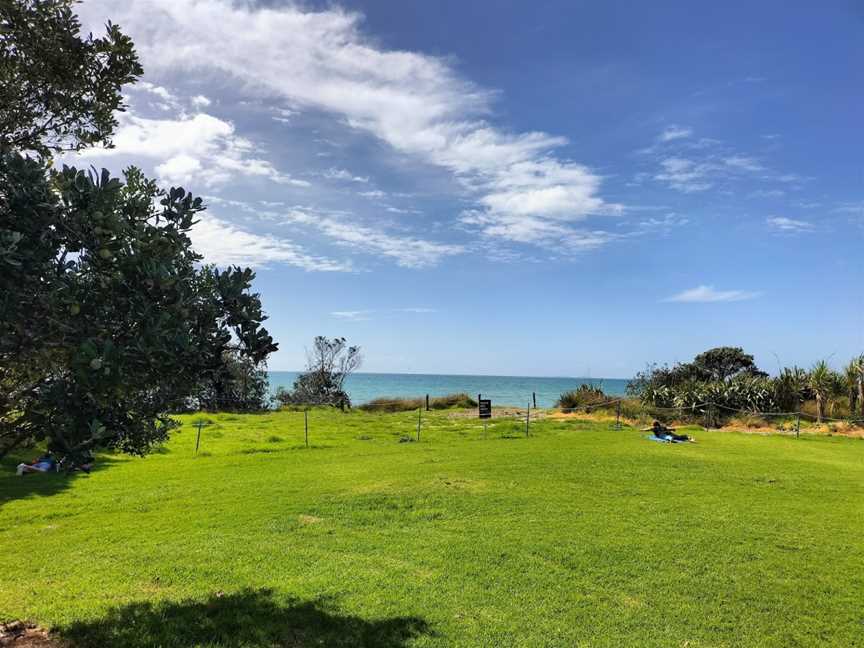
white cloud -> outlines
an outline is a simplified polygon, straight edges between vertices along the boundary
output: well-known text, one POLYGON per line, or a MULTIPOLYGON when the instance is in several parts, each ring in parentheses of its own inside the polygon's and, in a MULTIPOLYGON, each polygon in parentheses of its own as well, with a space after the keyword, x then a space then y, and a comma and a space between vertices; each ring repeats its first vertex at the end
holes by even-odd
POLYGON ((283 221, 287 223, 304 225, 316 228, 325 235, 341 245, 362 251, 394 259, 399 266, 411 268, 422 268, 436 265, 442 258, 461 254, 466 250, 462 245, 439 243, 409 236, 392 235, 360 224, 338 219, 335 217, 309 213, 295 209, 284 216, 283 221))
POLYGON ((594 231, 575 228, 545 219, 532 216, 514 216, 494 215, 478 210, 470 210, 462 213, 461 222, 467 225, 481 226, 483 232, 486 236, 512 242, 529 243, 553 249, 563 255, 572 255, 598 248, 619 237, 603 231, 594 231))
POLYGON ((243 230, 215 216, 205 213, 192 229, 190 234, 194 249, 204 256, 204 261, 222 266, 233 265, 260 267, 275 263, 280 263, 297 267, 308 271, 349 272, 354 269, 347 263, 305 253, 301 247, 290 241, 271 236, 257 234, 243 230))
POLYGON ((382 198, 386 196, 385 192, 378 190, 372 190, 370 191, 360 192, 359 195, 363 197, 370 198, 382 198))
POLYGON ((727 166, 737 170, 754 172, 764 170, 764 166, 759 161, 752 157, 749 156, 736 155, 725 158, 723 161, 727 166))
POLYGON ((777 198, 786 195, 785 191, 778 189, 771 189, 769 190, 756 190, 750 193, 750 197, 761 198, 777 198))
POLYGON ((720 291, 716 290, 711 286, 701 285, 697 287, 685 290, 662 301, 667 302, 700 303, 728 302, 748 300, 758 297, 761 293, 739 290, 732 290, 720 291))
POLYGON ((372 319, 368 316, 375 311, 367 310, 357 310, 355 311, 335 311, 331 312, 331 315, 336 318, 346 321, 356 322, 361 321, 368 321, 372 319))
POLYGON ((342 180, 361 183, 369 183, 369 177, 358 176, 345 169, 331 168, 323 173, 324 178, 342 180))
POLYGON ((704 191, 714 186, 712 178, 715 166, 711 164, 698 162, 688 159, 676 157, 661 160, 662 171, 653 176, 657 180, 665 182, 672 188, 685 193, 704 191))
MULTIPOLYGON (((330 313, 333 317, 347 321, 357 322, 362 321, 371 321, 371 315, 376 313, 376 310, 366 309, 354 310, 334 311, 330 313)), ((402 313, 425 314, 434 313, 438 311, 432 308, 418 307, 409 307, 405 308, 396 308, 384 310, 384 313, 402 313)))
POLYGON ((293 121, 293 117, 297 112, 296 110, 292 110, 287 108, 277 108, 273 110, 276 114, 271 118, 275 121, 282 123, 288 124, 293 121))
POLYGON ((200 182, 208 186, 223 184, 238 175, 264 177, 276 183, 307 187, 309 183, 281 173, 268 161, 255 157, 256 149, 250 141, 237 135, 232 123, 205 113, 181 116, 175 119, 149 119, 126 113, 120 116, 120 125, 113 139, 114 147, 110 149, 90 149, 84 153, 88 158, 123 155, 150 158, 156 161, 156 173, 165 183, 186 184, 200 182))
POLYGON ((164 111, 169 111, 177 108, 180 104, 176 96, 164 87, 146 81, 142 81, 132 86, 133 90, 137 90, 139 92, 143 92, 158 98, 158 101, 153 101, 149 102, 151 106, 154 106, 164 111))
POLYGON ((493 94, 460 77, 445 60, 413 52, 383 49, 361 32, 362 17, 334 6, 317 12, 306 11, 293 4, 262 7, 222 0, 159 0, 122 3, 94 0, 83 5, 81 11, 94 26, 109 15, 130 32, 146 68, 152 73, 216 72, 242 84, 245 90, 298 107, 331 112, 353 128, 372 134, 397 150, 450 170, 478 200, 488 217, 484 233, 494 237, 498 231, 512 231, 512 219, 524 217, 553 223, 547 233, 556 229, 566 235, 569 228, 561 223, 583 220, 590 215, 616 211, 599 196, 600 178, 587 168, 553 154, 568 141, 542 132, 510 133, 488 124, 493 94))
POLYGON ((667 142, 691 137, 693 134, 692 128, 675 126, 676 125, 670 125, 662 132, 658 138, 662 142, 667 142))
POLYGON ((835 208, 833 211, 842 213, 846 213, 858 216, 864 216, 864 201, 858 203, 844 203, 835 208))
POLYGON ((201 108, 207 107, 211 105, 212 101, 207 97, 201 94, 194 96, 190 100, 193 106, 201 108))
MULTIPOLYGON (((653 145, 636 152, 659 165, 660 169, 652 173, 638 172, 634 176, 632 185, 637 186, 648 177, 665 184, 670 188, 683 193, 701 192, 716 188, 728 191, 732 184, 743 180, 796 185, 808 180, 796 174, 779 173, 768 168, 755 156, 739 153, 719 140, 703 137, 694 140, 692 130, 671 126, 659 135, 653 145)), ((781 189, 769 188, 750 191, 750 197, 774 197, 785 194, 781 189)))
POLYGON ((681 216, 675 213, 669 213, 660 218, 654 217, 644 219, 638 222, 639 229, 643 231, 659 231, 668 232, 675 228, 687 225, 689 221, 688 217, 681 216))
POLYGON ((765 220, 771 229, 786 233, 798 233, 812 231, 815 225, 807 221, 797 220, 785 217, 770 217, 765 220))

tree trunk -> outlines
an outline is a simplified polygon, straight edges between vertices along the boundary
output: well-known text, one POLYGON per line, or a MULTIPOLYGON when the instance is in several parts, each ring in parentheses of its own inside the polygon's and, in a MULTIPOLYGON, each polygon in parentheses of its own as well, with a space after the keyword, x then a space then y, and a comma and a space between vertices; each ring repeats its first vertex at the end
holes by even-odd
POLYGON ((823 395, 817 391, 815 395, 816 399, 817 423, 821 424, 824 413, 824 406, 823 395))
POLYGON ((864 376, 859 376, 858 381, 858 403, 861 409, 860 413, 862 418, 864 418, 864 376))

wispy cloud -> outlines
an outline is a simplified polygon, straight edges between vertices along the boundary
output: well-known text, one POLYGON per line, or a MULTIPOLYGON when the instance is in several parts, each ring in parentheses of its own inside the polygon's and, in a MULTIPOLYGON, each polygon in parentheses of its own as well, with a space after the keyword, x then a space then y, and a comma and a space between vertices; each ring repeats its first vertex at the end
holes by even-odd
POLYGON ((355 322, 362 321, 371 321, 373 313, 401 313, 424 314, 429 314, 437 312, 437 309, 422 307, 407 307, 405 308, 398 308, 386 309, 382 311, 378 311, 371 309, 335 311, 331 312, 331 316, 342 320, 355 322))
MULTIPOLYGON (((616 213, 600 195, 601 178, 587 167, 555 154, 567 142, 566 138, 542 132, 509 132, 489 122, 494 94, 462 77, 447 60, 413 52, 384 49, 362 31, 362 16, 336 7, 311 12, 292 3, 262 7, 225 0, 155 0, 145 3, 119 3, 95 0, 81 6, 89 24, 99 25, 109 14, 131 34, 145 66, 151 72, 207 71, 241 82, 250 90, 303 108, 333 114, 353 128, 375 136, 397 151, 451 171, 486 215, 481 227, 485 236, 513 236, 513 220, 524 216, 544 223, 547 236, 559 232, 564 239, 571 238, 569 224, 595 214, 616 213), (165 47, 166 42, 182 43, 182 47, 165 47)), ((175 162, 174 172, 197 170, 190 161, 175 162)))
POLYGON ((663 159, 660 163, 662 170, 655 175, 655 179, 666 183, 672 188, 685 193, 704 191, 714 186, 713 173, 716 169, 716 165, 703 162, 699 163, 688 159, 677 157, 663 159))
POLYGON ((341 218, 318 214, 312 214, 298 209, 282 215, 283 223, 298 224, 313 227, 339 244, 366 252, 394 259, 398 265, 410 268, 421 268, 436 265, 442 258, 462 254, 465 250, 464 245, 440 243, 411 236, 395 235, 341 218))
POLYGON ((370 316, 374 311, 368 310, 354 310, 352 311, 336 311, 330 312, 332 316, 338 319, 351 322, 368 321, 372 320, 370 316))
POLYGON ((754 157, 741 155, 733 155, 723 159, 723 163, 728 167, 743 171, 755 172, 764 170, 765 167, 757 160, 754 157))
POLYGON ((712 286, 701 285, 695 288, 688 289, 667 298, 661 301, 667 302, 700 303, 729 302, 748 300, 758 297, 762 293, 740 290, 717 290, 712 286))
POLYGON ((785 190, 775 189, 766 189, 762 190, 755 190, 750 192, 749 196, 755 198, 777 198, 785 196, 786 194, 785 190))
POLYGON ((834 209, 835 212, 852 214, 855 215, 864 216, 864 201, 857 203, 843 203, 834 209))
POLYGON ((205 262, 222 266, 235 265, 259 267, 277 263, 293 266, 309 271, 340 272, 349 272, 354 270, 350 263, 309 254, 300 246, 289 240, 272 236, 256 234, 242 229, 226 221, 205 212, 191 233, 194 249, 203 255, 205 262))
POLYGON ((659 141, 663 142, 667 142, 691 137, 693 134, 693 129, 688 127, 682 127, 673 125, 669 125, 658 137, 659 141))
POLYGON ((331 168, 323 173, 323 177, 330 179, 341 180, 360 183, 369 183, 369 177, 356 175, 345 169, 335 168, 331 168))
POLYGON ((634 175, 633 184, 637 186, 649 177, 683 193, 703 192, 715 188, 728 189, 733 183, 744 181, 770 183, 775 185, 751 191, 751 197, 764 197, 782 195, 786 191, 775 188, 778 183, 794 188, 809 179, 793 173, 779 173, 767 167, 763 161, 755 156, 739 152, 717 139, 703 137, 694 138, 692 129, 682 129, 678 127, 669 127, 659 135, 652 146, 637 151, 643 159, 648 159, 660 167, 652 173, 641 171, 634 175))
POLYGON ((807 221, 793 219, 786 217, 775 216, 767 218, 766 222, 770 228, 776 231, 786 233, 800 233, 813 231, 815 228, 813 224, 807 221))
POLYGON ((206 186, 222 185, 237 176, 264 177, 274 182, 299 187, 309 187, 310 183, 280 172, 268 161, 257 156, 257 149, 251 141, 236 134, 233 123, 202 112, 193 115, 183 114, 175 118, 158 119, 144 118, 130 112, 121 114, 119 127, 113 139, 114 147, 109 149, 91 149, 82 154, 88 157, 131 156, 149 158, 155 165, 157 176, 165 183, 187 186, 192 183, 200 183, 206 186))

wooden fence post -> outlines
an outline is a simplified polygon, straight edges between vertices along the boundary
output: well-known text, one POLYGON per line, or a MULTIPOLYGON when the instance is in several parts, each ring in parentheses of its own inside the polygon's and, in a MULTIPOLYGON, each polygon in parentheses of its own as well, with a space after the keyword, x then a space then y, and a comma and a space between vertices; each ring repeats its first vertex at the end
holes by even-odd
POLYGON ((621 429, 620 419, 621 411, 621 401, 619 400, 616 405, 616 429, 621 429))
POLYGON ((197 426, 197 436, 195 450, 195 456, 196 454, 197 456, 200 443, 201 434, 201 430, 203 425, 203 421, 199 420, 197 426))
POLYGON ((537 405, 536 396, 536 392, 532 392, 532 395, 533 405, 536 411, 537 405))
POLYGON ((426 404, 426 410, 427 412, 430 411, 430 399, 429 394, 426 394, 425 400, 426 404))

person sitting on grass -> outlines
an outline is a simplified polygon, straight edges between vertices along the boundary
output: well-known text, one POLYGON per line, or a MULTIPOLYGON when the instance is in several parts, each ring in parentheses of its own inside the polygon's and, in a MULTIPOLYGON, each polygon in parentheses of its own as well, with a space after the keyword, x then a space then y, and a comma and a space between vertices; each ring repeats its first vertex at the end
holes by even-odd
POLYGON ((675 434, 675 430, 666 426, 659 421, 655 420, 652 425, 651 429, 655 437, 669 441, 684 442, 695 442, 695 439, 693 439, 687 435, 681 435, 675 434))
POLYGON ((19 476, 29 473, 42 473, 57 469, 57 463, 50 453, 46 453, 29 464, 22 463, 17 466, 16 474, 19 476))

